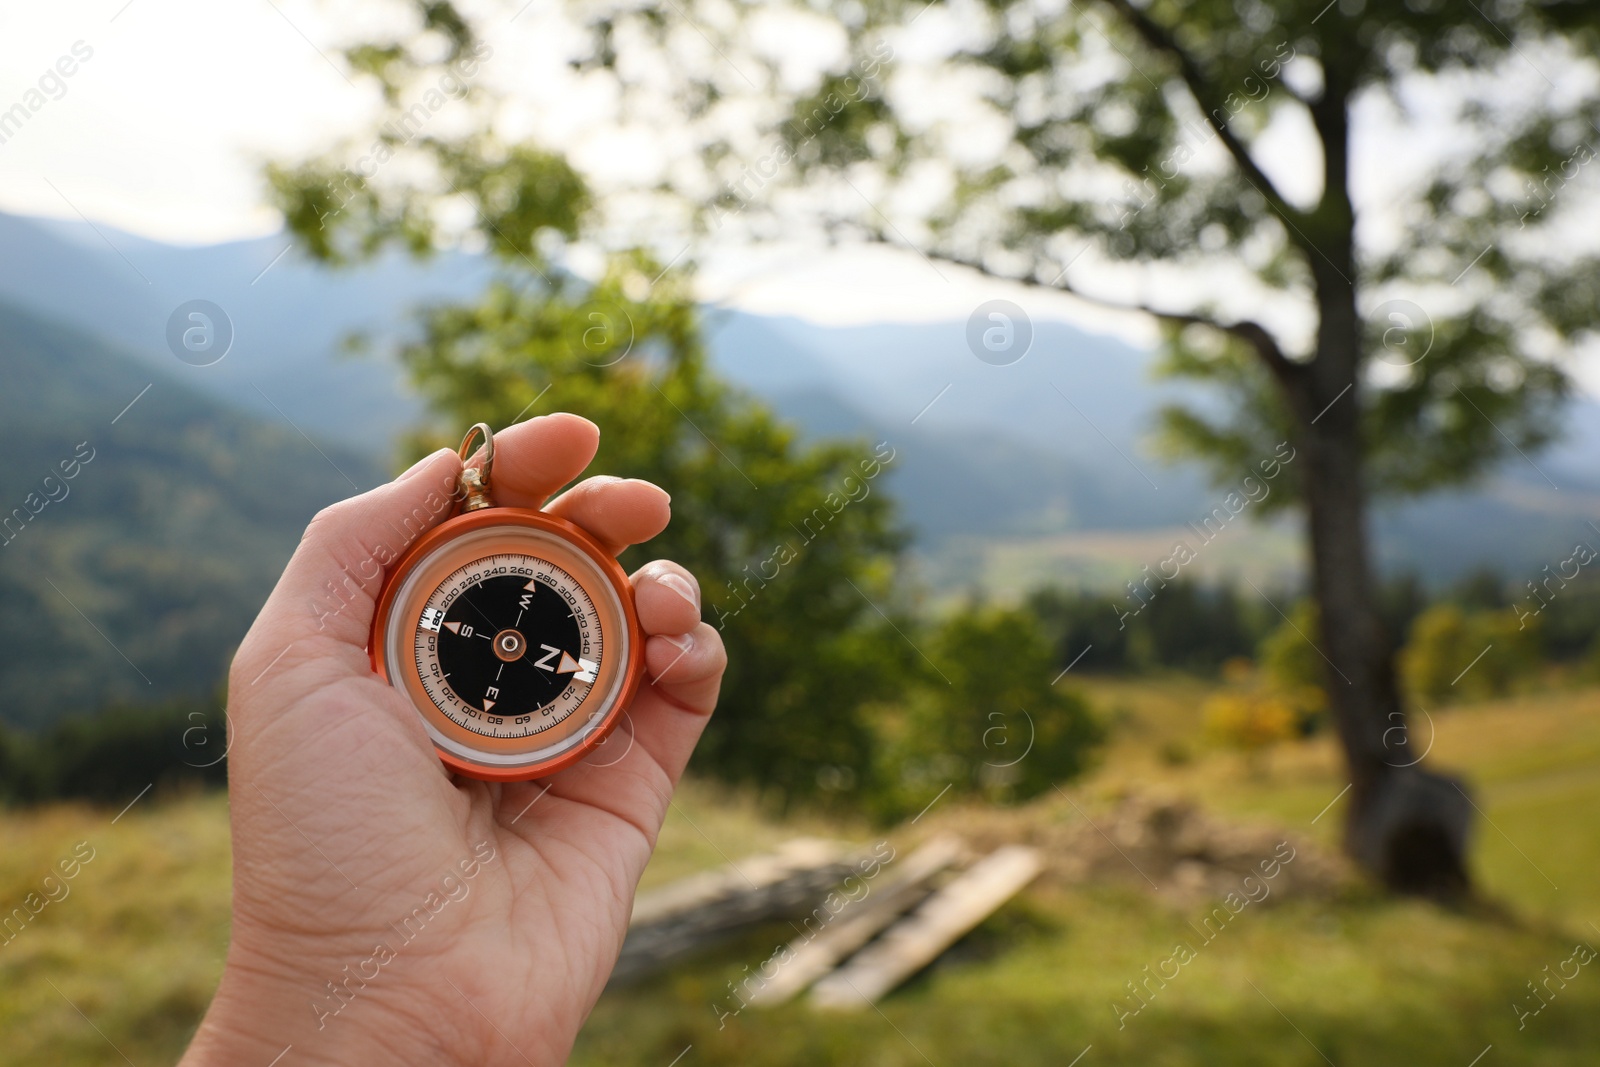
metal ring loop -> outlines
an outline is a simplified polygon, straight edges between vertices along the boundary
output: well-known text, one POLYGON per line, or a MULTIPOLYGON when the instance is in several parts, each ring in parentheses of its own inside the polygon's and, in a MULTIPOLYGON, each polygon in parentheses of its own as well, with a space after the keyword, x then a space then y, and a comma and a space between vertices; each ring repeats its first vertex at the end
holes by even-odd
POLYGON ((476 451, 471 447, 476 436, 482 435, 485 456, 481 469, 480 477, 483 488, 487 489, 490 484, 492 466, 494 459, 494 445, 493 432, 486 423, 480 422, 475 424, 469 429, 457 452, 464 465, 476 451))

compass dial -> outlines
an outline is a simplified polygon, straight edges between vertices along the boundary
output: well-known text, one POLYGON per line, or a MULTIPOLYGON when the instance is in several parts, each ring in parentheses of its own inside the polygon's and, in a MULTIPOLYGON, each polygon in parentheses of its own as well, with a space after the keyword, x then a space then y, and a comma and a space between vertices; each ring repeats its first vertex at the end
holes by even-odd
POLYGON ((420 683, 435 707, 463 729, 492 738, 526 738, 560 725, 582 706, 598 676, 604 652, 599 612, 591 596, 570 573, 550 561, 519 553, 501 553, 471 562, 448 575, 424 602, 416 623, 413 651, 420 683))
POLYGON ((524 780, 556 772, 592 751, 616 725, 643 674, 643 646, 627 577, 611 556, 577 526, 540 512, 493 507, 450 519, 427 533, 396 565, 380 597, 373 625, 373 666, 414 704, 441 759, 456 773, 497 781, 524 780))

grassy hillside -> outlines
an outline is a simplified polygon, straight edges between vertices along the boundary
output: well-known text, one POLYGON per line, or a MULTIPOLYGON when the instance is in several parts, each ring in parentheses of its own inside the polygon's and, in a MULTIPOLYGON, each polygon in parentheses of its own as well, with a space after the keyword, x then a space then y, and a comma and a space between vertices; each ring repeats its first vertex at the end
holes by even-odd
POLYGON ((319 451, 285 420, 272 422, 226 407, 84 334, 57 327, 0 303, 0 517, 11 517, 0 548, 0 687, 0 719, 27 727, 115 702, 154 702, 174 695, 207 693, 220 682, 225 664, 292 551, 306 522, 321 506, 375 484, 383 474, 368 460, 326 445, 319 451))
MULTIPOLYGON (((1330 899, 1291 899, 1246 913, 1120 1030, 1110 1004, 1146 966, 1168 956, 1205 907, 1161 902, 1131 884, 1073 887, 1043 881, 874 1012, 856 1016, 819 1015, 801 1003, 772 1012, 744 1011, 719 1030, 715 1004, 727 1002, 727 986, 784 940, 787 928, 761 931, 669 976, 603 998, 579 1042, 574 1064, 663 1067, 692 1045, 679 1064, 1066 1065, 1092 1045, 1082 1064, 1194 1065, 1422 1064, 1464 1067, 1493 1045, 1480 1064, 1590 1065, 1600 1041, 1600 978, 1586 969, 1520 1032, 1512 1005, 1581 939, 1600 947, 1600 824, 1600 691, 1589 689, 1459 708, 1436 716, 1438 763, 1467 770, 1478 787, 1477 874, 1497 905, 1458 912, 1351 891, 1330 899)), ((66 896, 0 952, 0 1064, 121 1064, 108 1039, 137 1064, 173 1061, 216 982, 226 941, 228 858, 225 797, 213 796, 141 800, 128 814, 78 807, 0 814, 0 902, 11 907, 80 841, 95 849, 66 896)), ((1175 677, 1152 682, 1088 681, 1093 696, 1121 724, 1104 766, 1072 795, 1092 816, 1130 787, 1195 795, 1218 813, 1274 821, 1301 837, 1333 842, 1342 801, 1317 818, 1346 784, 1325 738, 1275 752, 1265 776, 1245 774, 1236 756, 1202 748, 1196 712, 1203 684, 1175 677), (1174 744, 1191 746, 1195 758, 1173 767, 1174 744)), ((733 798, 694 786, 681 795, 646 879, 653 884, 756 850, 795 833, 828 833, 867 840, 873 831, 862 825, 770 821, 733 798)), ((1028 818, 1061 822, 1080 817, 1059 797, 1030 810, 1028 818)), ((940 805, 914 828, 920 836, 968 814, 940 805)))

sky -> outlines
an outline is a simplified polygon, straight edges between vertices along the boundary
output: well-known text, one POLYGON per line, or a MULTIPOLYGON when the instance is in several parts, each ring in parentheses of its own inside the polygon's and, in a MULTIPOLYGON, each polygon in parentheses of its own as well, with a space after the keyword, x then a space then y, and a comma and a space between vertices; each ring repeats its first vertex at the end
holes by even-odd
MULTIPOLYGON (((0 20, 0 111, 21 100, 62 58, 89 52, 38 112, 0 147, 0 210, 23 215, 90 220, 150 238, 181 244, 203 244, 271 234, 282 222, 264 202, 259 168, 264 160, 305 155, 362 126, 373 113, 372 92, 345 82, 335 50, 351 23, 330 21, 332 6, 300 0, 96 0, 82 4, 9 5, 0 20)), ((916 254, 880 248, 833 251, 776 247, 717 255, 702 263, 701 282, 707 300, 767 314, 790 314, 834 324, 965 318, 971 308, 999 295, 1015 300, 1037 317, 1067 320, 1144 345, 1154 343, 1155 331, 1139 317, 1105 313, 1067 297, 1029 291, 946 266, 935 269, 916 254)), ((529 36, 537 10, 529 10, 515 28, 529 36)), ((569 122, 583 122, 582 106, 567 109, 569 122)), ((573 141, 571 128, 556 134, 573 141)))
MULTIPOLYGON (((0 114, 48 79, 47 103, 0 145, 0 210, 26 215, 86 219, 173 244, 203 244, 275 233, 282 223, 264 201, 260 167, 268 159, 295 159, 369 127, 377 101, 370 86, 350 84, 335 51, 341 42, 379 31, 383 5, 317 0, 89 0, 81 3, 9 4, 0 19, 0 114)), ((1034 317, 1063 320, 1146 347, 1157 340, 1153 325, 1142 317, 1107 312, 1073 298, 986 279, 902 249, 779 247, 712 251, 701 258, 699 280, 705 300, 761 313, 794 315, 827 324, 964 319, 975 307, 996 296, 1014 300, 1034 317)), ((628 166, 653 149, 604 123, 607 102, 565 71, 566 32, 552 0, 535 0, 509 18, 504 7, 483 28, 497 48, 494 76, 515 78, 527 132, 564 147, 579 166, 628 166)), ((1358 179, 1373 188, 1418 152, 1416 142, 1385 144, 1384 136, 1357 161, 1358 179)), ((1304 133, 1287 124, 1263 144, 1267 160, 1305 158, 1304 133)), ((1591 388, 1600 387, 1600 372, 1584 371, 1591 388)), ((1293 192, 1294 174, 1276 176, 1293 192)))

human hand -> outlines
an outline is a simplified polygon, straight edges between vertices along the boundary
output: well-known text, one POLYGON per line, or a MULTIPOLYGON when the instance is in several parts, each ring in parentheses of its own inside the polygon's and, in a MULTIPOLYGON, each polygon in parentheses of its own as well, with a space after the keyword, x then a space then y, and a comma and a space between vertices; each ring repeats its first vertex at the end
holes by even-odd
MULTIPOLYGON (((378 489, 335 505, 317 515, 235 657, 229 678, 230 796, 234 874, 232 936, 223 980, 183 1064, 562 1064, 620 951, 637 885, 680 775, 716 702, 726 658, 717 630, 701 621, 698 584, 681 566, 657 560, 632 575, 639 618, 646 635, 646 677, 616 733, 589 759, 542 781, 500 785, 452 777, 440 763, 414 706, 372 671, 365 648, 382 576, 361 577, 408 546, 399 542, 408 517, 448 514, 434 504, 452 493, 461 460, 442 450, 378 489), (329 613, 330 588, 347 590, 342 609, 329 613)), ((584 470, 595 454, 599 431, 585 419, 563 414, 532 419, 496 434, 495 494, 500 505, 534 508, 584 470)), ((546 510, 577 523, 614 552, 657 535, 670 520, 669 496, 648 482, 601 477, 584 480, 548 504, 546 510)))

